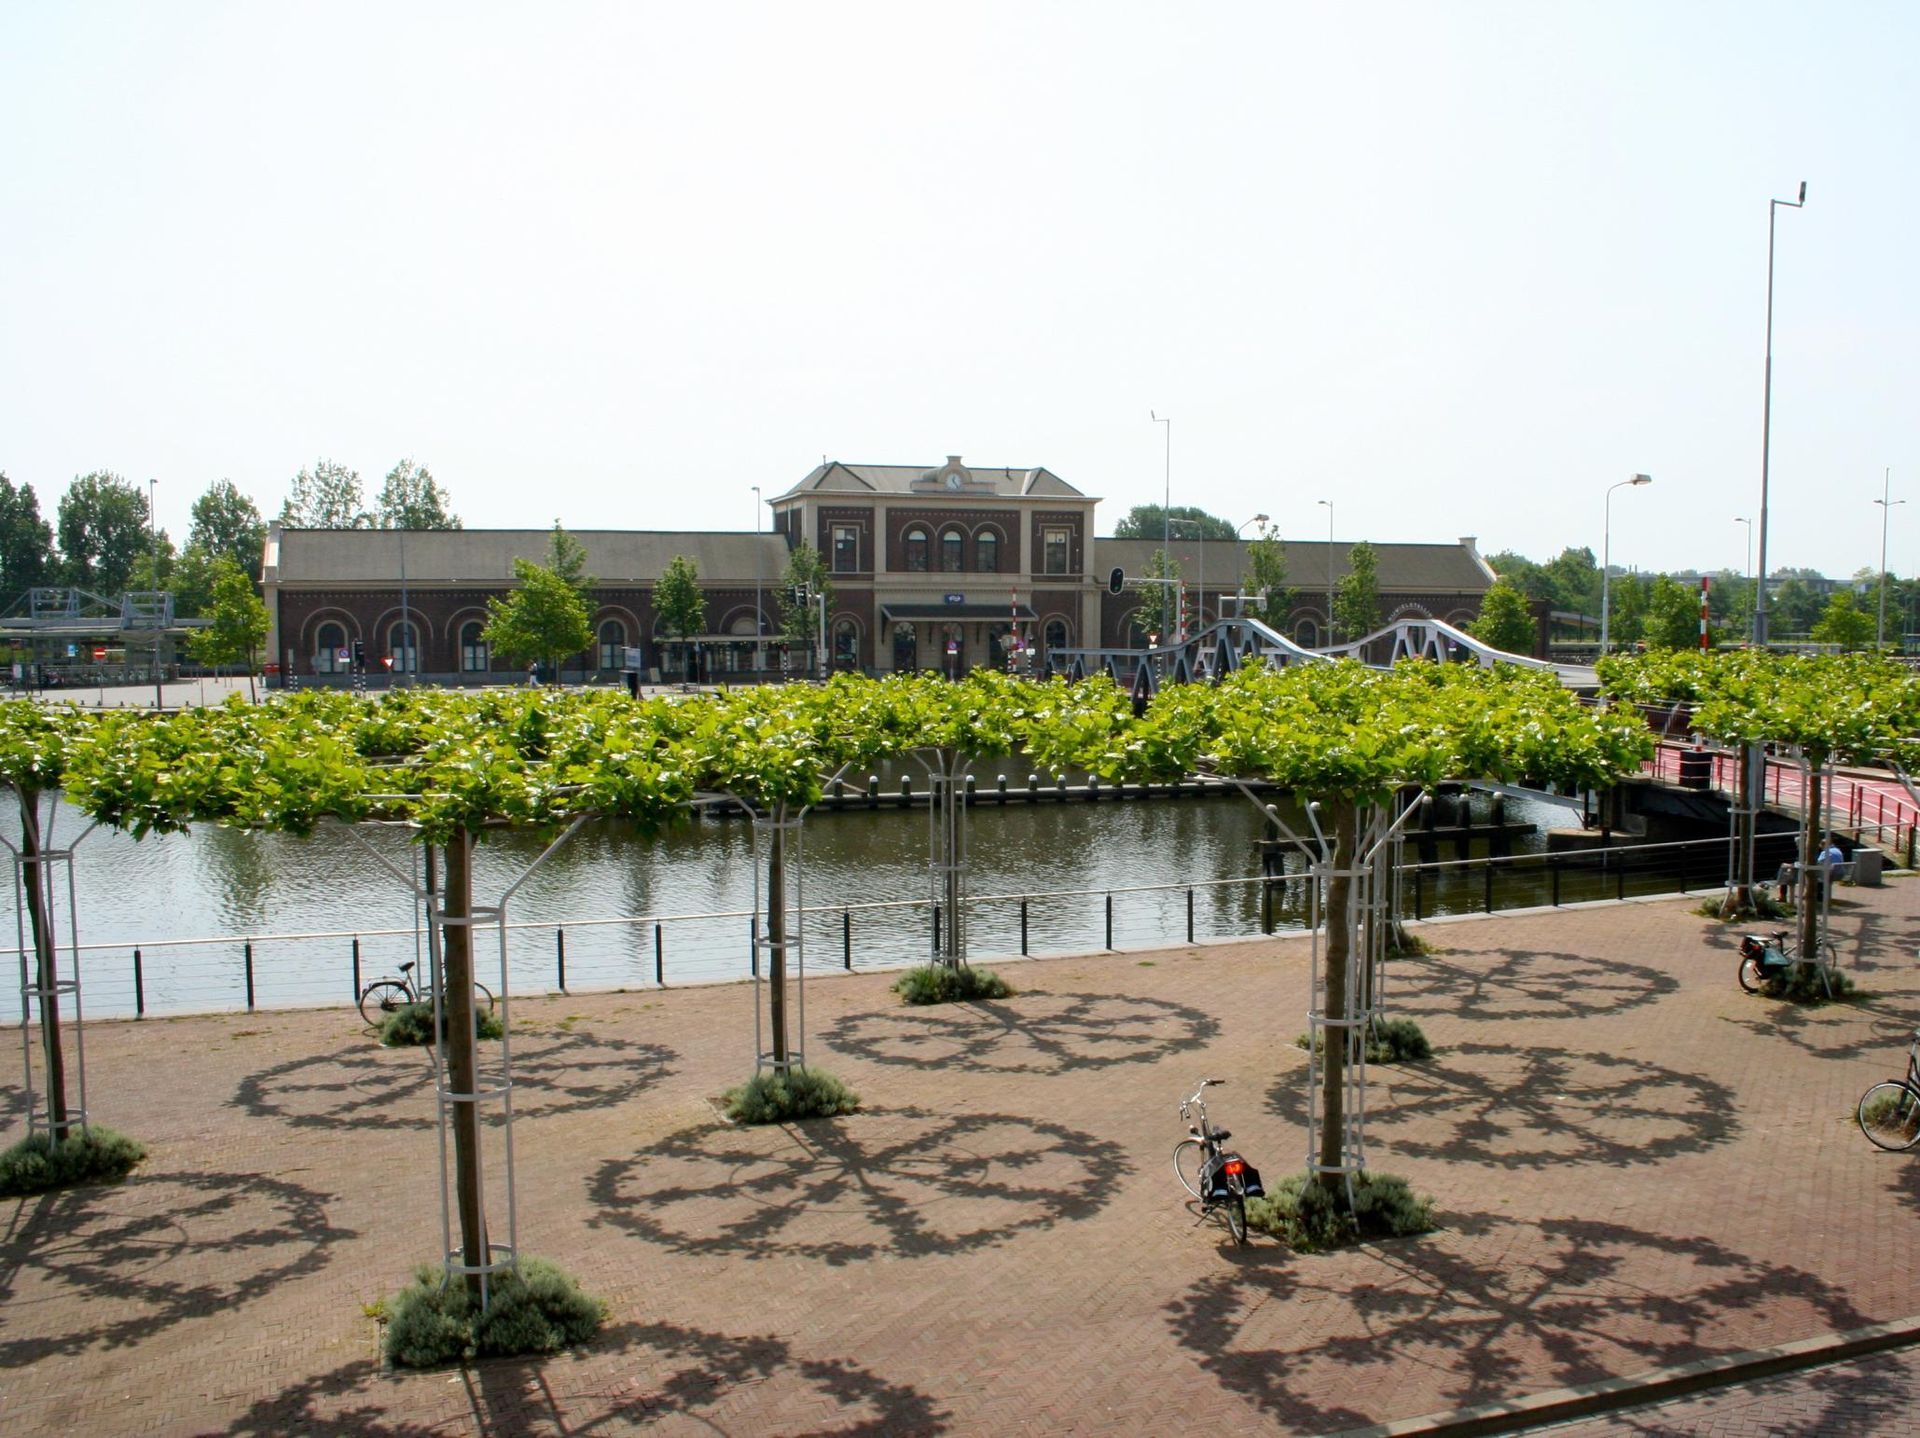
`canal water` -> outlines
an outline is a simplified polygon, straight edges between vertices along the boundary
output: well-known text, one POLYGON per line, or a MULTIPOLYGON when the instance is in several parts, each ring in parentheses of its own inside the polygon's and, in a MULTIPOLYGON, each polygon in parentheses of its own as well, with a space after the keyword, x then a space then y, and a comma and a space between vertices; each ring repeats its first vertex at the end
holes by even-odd
MULTIPOLYGON (((352 1001, 356 934, 362 983, 417 955, 412 894, 380 860, 409 872, 419 851, 398 830, 324 826, 309 839, 207 827, 139 841, 100 827, 73 849, 73 878, 88 1012, 94 1015, 187 1012, 245 1007, 249 992, 260 1008, 352 1001)), ((1261 815, 1242 794, 1201 798, 978 804, 969 828, 969 950, 974 957, 1148 947, 1186 941, 1190 920, 1196 940, 1258 933, 1261 815)), ((754 872, 750 826, 744 819, 703 818, 647 839, 602 823, 588 826, 541 864, 508 904, 508 954, 514 991, 543 991, 575 989, 709 982, 747 975, 754 872)), ((896 966, 924 959, 931 940, 925 804, 916 809, 817 811, 803 828, 808 966, 896 966)), ((537 837, 491 834, 476 850, 475 904, 495 903, 543 850, 537 837)), ((1484 870, 1424 878, 1423 913, 1478 909, 1483 902, 1484 870)), ((1509 801, 1507 817, 1539 826, 1512 846, 1515 854, 1543 851, 1545 828, 1570 822, 1564 808, 1509 801)), ((1548 900, 1545 872, 1502 874, 1500 907, 1548 900)), ((1285 884, 1273 916, 1280 927, 1305 923, 1306 883, 1285 884)), ((70 808, 60 813, 54 843, 71 842, 87 822, 70 808)), ((1579 888, 1568 874, 1566 900, 1612 892, 1599 876, 1579 888)), ((63 948, 71 934, 63 892, 58 923, 63 948)), ((484 969, 498 969, 497 939, 479 957, 484 969)), ((17 814, 6 812, 0 830, 17 842, 17 814)), ((1299 810, 1281 805, 1290 823, 1305 831, 1299 810)))

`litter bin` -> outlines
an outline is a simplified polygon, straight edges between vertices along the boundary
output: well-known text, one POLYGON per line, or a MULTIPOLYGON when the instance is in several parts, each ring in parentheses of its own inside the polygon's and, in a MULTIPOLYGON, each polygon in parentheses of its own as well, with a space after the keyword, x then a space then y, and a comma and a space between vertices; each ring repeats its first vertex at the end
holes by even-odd
POLYGON ((1680 753, 1678 782, 1681 787, 1704 790, 1711 787, 1713 770, 1713 754, 1704 750, 1685 750, 1680 753))
POLYGON ((1882 852, 1876 848, 1862 846, 1854 851, 1852 859, 1856 884, 1869 887, 1881 886, 1884 859, 1882 852))

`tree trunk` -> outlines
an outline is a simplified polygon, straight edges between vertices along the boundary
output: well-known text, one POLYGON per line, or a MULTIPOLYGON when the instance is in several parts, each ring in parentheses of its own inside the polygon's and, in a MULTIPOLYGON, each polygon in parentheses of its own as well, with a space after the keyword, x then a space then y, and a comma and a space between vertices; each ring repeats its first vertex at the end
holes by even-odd
MULTIPOLYGON (((442 925, 444 1041, 444 1054, 449 1086, 455 1093, 472 1094, 476 1090, 477 1068, 474 1035, 474 977, 472 931, 467 923, 449 923, 442 925)), ((456 1167, 456 1196, 460 1227, 462 1263, 476 1268, 488 1262, 490 1251, 484 1216, 478 1104, 460 1101, 451 1107, 456 1167)), ((441 909, 448 919, 465 919, 472 911, 471 835, 461 831, 445 845, 445 889, 441 909)), ((468 1290, 478 1299, 483 1289, 480 1274, 467 1275, 468 1290)))
MULTIPOLYGON (((1336 872, 1327 885, 1325 962, 1323 970, 1325 1017, 1331 1021, 1347 1018, 1347 983, 1352 954, 1352 882, 1342 871, 1352 864, 1357 847, 1358 804, 1343 799, 1336 806, 1332 862, 1336 872)), ((1322 1029, 1322 1121, 1319 1163, 1327 1169, 1337 1168, 1343 1162, 1344 1086, 1349 1035, 1345 1029, 1329 1027, 1322 1029)), ((1322 1187, 1330 1190, 1344 1187, 1337 1173, 1323 1172, 1317 1178, 1322 1187)))
POLYGON ((766 929, 768 941, 769 1003, 770 1037, 775 1067, 785 1067, 788 1062, 788 1043, 786 1005, 786 914, 784 892, 784 843, 787 808, 783 801, 771 811, 770 841, 767 862, 767 902, 766 929))
POLYGON ((1805 962, 1820 961, 1819 932, 1821 885, 1825 876, 1825 867, 1820 858, 1822 851, 1820 821, 1823 804, 1823 763, 1809 759, 1809 780, 1805 796, 1801 846, 1802 860, 1798 890, 1798 922, 1800 955, 1805 962))
POLYGON ((40 861, 44 852, 39 821, 39 790, 18 789, 22 833, 23 877, 35 958, 36 986, 41 990, 40 1021, 50 1138, 55 1147, 65 1140, 68 1115, 59 1001, 53 989, 57 976, 57 955, 51 907, 51 891, 45 863, 40 861))

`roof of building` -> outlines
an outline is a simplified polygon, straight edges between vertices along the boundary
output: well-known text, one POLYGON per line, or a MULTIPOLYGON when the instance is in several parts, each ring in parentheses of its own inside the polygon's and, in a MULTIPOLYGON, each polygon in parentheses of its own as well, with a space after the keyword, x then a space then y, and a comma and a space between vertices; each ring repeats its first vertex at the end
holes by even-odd
MULTIPOLYGON (((512 579, 514 558, 546 563, 550 529, 413 531, 276 529, 269 536, 266 552, 267 581, 283 584, 391 583, 401 575, 422 584, 466 582, 493 585, 512 579)), ((704 583, 752 583, 759 577, 772 584, 783 572, 789 555, 785 540, 773 532, 568 530, 586 551, 585 570, 602 587, 655 581, 675 555, 692 559, 704 583)))
POLYGON ((786 493, 776 496, 775 502, 815 493, 838 493, 935 496, 952 493, 967 496, 1089 498, 1043 467, 983 467, 962 465, 959 456, 949 456, 943 465, 882 465, 849 463, 835 460, 823 462, 786 493), (945 482, 950 474, 957 478, 958 486, 950 490, 945 482))
MULTIPOLYGON (((1481 593, 1491 586, 1494 577, 1470 541, 1454 543, 1374 543, 1379 589, 1384 593, 1481 593)), ((1297 591, 1323 590, 1346 576, 1352 540, 1331 545, 1332 569, 1330 582, 1328 541, 1281 540, 1289 586, 1297 591)), ((1203 563, 1210 590, 1245 570, 1248 541, 1207 541, 1202 555, 1193 535, 1175 536, 1171 548, 1185 578, 1197 581, 1203 563)), ((1130 577, 1144 573, 1149 559, 1162 545, 1160 540, 1099 538, 1094 541, 1094 570, 1101 575, 1117 565, 1130 577)))

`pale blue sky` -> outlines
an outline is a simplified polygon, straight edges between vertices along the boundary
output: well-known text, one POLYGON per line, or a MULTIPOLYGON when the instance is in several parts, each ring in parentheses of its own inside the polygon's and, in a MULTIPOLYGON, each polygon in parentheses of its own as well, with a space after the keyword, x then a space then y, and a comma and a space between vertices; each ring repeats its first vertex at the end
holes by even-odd
POLYGON ((1656 485, 1614 496, 1613 558, 1639 567, 1742 565, 1759 489, 1767 202, 1809 182, 1807 209, 1780 212, 1770 561, 1844 573, 1877 560, 1882 467, 1893 467, 1892 568, 1920 571, 1920 283, 1915 280, 1920 7, 1911 4, 971 5, 202 5, 10 4, 0 22, 0 464, 51 511, 72 475, 95 467, 159 481, 161 523, 182 536, 191 499, 223 475, 275 510, 295 469, 325 454, 378 479, 402 454, 430 463, 471 525, 748 527, 753 483, 780 490, 819 460, 1044 465, 1106 502, 1103 523, 1163 490, 1161 413, 1173 416, 1173 496, 1238 520, 1266 510, 1290 536, 1324 537, 1329 497, 1340 539, 1479 539, 1544 557, 1569 542, 1599 547, 1605 487, 1640 470, 1656 485))

